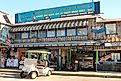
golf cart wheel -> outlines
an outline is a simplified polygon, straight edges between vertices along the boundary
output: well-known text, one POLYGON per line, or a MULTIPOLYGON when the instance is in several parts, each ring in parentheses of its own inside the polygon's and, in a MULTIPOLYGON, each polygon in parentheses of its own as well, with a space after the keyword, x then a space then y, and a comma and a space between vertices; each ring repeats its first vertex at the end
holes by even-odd
POLYGON ((37 76, 37 72, 31 72, 30 74, 30 78, 33 79, 35 79, 37 76))
POLYGON ((48 71, 47 75, 45 76, 50 76, 51 75, 51 71, 48 71))
POLYGON ((25 78, 27 76, 23 74, 25 73, 24 72, 23 70, 20 74, 21 79, 22 78, 25 78))

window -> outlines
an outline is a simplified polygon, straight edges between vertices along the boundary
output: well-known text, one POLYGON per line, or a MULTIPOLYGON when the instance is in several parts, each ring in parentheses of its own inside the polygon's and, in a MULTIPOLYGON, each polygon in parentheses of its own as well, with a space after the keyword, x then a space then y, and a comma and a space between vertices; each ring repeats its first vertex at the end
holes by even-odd
POLYGON ((39 37, 46 37, 46 31, 39 31, 39 37))
POLYGON ((37 31, 31 31, 31 38, 37 38, 37 31))
POLYGON ((20 33, 16 33, 14 34, 15 38, 16 39, 20 39, 20 33))
POLYGON ((116 24, 108 24, 104 25, 106 26, 106 34, 111 34, 109 35, 113 34, 116 34, 116 24))
POLYGON ((77 34, 80 35, 87 35, 87 28, 78 28, 77 30, 77 34))
POLYGON ((57 30, 57 36, 65 36, 65 30, 57 30))
POLYGON ((55 37, 55 30, 48 30, 47 33, 47 37, 55 37))
POLYGON ((28 32, 24 32, 23 34, 22 32, 22 38, 29 38, 29 33, 28 32))
POLYGON ((67 29, 67 36, 75 36, 76 34, 76 30, 74 29, 67 29))

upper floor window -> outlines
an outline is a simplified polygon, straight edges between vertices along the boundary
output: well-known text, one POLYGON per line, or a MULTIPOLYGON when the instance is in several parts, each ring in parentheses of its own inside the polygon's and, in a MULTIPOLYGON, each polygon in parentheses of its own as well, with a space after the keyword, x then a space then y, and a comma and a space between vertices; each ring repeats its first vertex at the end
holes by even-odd
POLYGON ((20 33, 15 33, 14 36, 15 39, 20 39, 21 37, 20 33))
POLYGON ((61 29, 63 30, 57 30, 57 36, 65 36, 65 29, 61 29))
POLYGON ((43 30, 38 32, 40 33, 38 34, 39 38, 42 37, 46 37, 46 32, 47 31, 43 30))
POLYGON ((81 36, 86 35, 87 35, 87 28, 78 28, 77 31, 77 35, 83 35, 81 36))
POLYGON ((22 34, 22 38, 29 38, 29 33, 27 32, 23 32, 22 34))
POLYGON ((55 30, 48 30, 47 33, 47 37, 55 37, 55 30))
POLYGON ((76 34, 76 29, 67 29, 67 36, 75 36, 76 34))
POLYGON ((37 38, 37 31, 31 31, 31 38, 37 38))
POLYGON ((106 34, 111 34, 109 35, 116 34, 116 24, 105 24, 106 30, 106 34))

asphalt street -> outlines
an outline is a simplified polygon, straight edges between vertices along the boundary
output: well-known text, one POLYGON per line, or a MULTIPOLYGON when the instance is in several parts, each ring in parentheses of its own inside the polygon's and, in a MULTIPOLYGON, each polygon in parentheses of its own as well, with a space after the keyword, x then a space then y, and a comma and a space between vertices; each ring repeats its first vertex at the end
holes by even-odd
POLYGON ((39 80, 44 81, 121 81, 120 77, 119 79, 117 78, 106 78, 92 77, 87 77, 73 76, 66 76, 54 75, 48 76, 50 77, 45 76, 41 76, 36 78, 37 79, 32 79, 26 78, 22 79, 20 78, 18 73, 12 73, 0 72, 0 81, 41 81, 39 80))

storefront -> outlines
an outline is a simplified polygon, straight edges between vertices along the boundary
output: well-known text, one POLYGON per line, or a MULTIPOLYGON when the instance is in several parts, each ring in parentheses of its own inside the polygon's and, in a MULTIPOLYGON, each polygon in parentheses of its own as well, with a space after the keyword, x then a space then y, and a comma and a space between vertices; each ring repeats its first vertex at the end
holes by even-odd
POLYGON ((102 49, 98 49, 96 52, 96 71, 108 71, 121 72, 121 67, 120 69, 121 65, 121 47, 116 47, 118 46, 114 47, 116 46, 112 46, 110 47, 106 47, 102 49))

